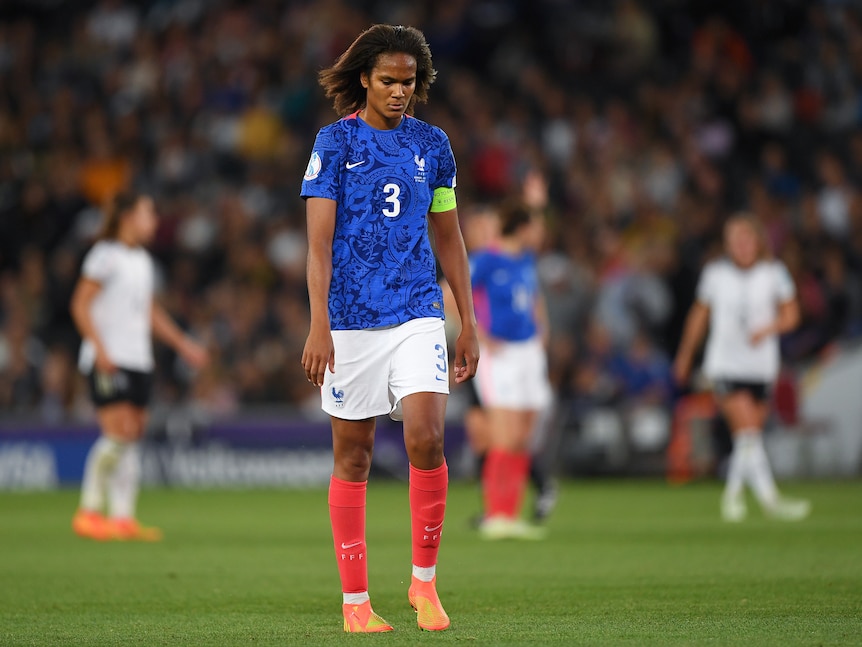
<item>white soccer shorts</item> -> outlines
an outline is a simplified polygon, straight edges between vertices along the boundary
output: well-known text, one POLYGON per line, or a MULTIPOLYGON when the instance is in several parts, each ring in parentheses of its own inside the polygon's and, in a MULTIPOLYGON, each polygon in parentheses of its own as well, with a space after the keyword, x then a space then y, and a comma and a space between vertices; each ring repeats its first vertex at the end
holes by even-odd
POLYGON ((525 341, 511 342, 497 341, 490 345, 484 345, 481 349, 481 357, 476 377, 479 398, 482 406, 516 410, 541 410, 550 405, 552 394, 547 372, 547 360, 545 351, 539 339, 533 338, 525 341))
POLYGON ((335 372, 326 371, 321 392, 323 411, 334 417, 349 420, 359 420, 386 414, 395 420, 402 420, 401 401, 405 396, 422 392, 449 393, 449 371, 447 347, 443 320, 438 318, 419 318, 394 327, 376 329, 331 331, 335 350, 335 372))

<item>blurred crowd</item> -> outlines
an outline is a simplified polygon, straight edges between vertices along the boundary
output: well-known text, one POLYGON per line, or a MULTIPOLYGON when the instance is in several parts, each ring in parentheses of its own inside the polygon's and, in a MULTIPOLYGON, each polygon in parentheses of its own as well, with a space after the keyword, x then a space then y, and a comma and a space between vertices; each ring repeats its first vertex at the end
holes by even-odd
POLYGON ((120 188, 133 187, 156 197, 162 223, 152 251, 160 267, 159 297, 185 327, 208 344, 215 361, 198 376, 160 347, 156 398, 162 402, 190 401, 209 416, 229 415, 241 408, 276 404, 301 414, 317 409, 317 390, 307 384, 298 364, 308 325, 303 204, 297 193, 317 128, 336 119, 315 78, 361 31, 376 21, 414 25, 426 32, 440 76, 416 114, 448 132, 459 165, 458 200, 466 231, 476 215, 524 189, 525 178, 538 176, 545 187, 549 237, 540 265, 552 318, 551 365, 553 384, 564 401, 608 404, 629 398, 668 404, 674 395, 668 367, 702 264, 720 252, 722 220, 734 210, 749 209, 763 222, 775 255, 787 264, 798 286, 804 324, 782 342, 788 362, 803 362, 862 329, 862 9, 857 2, 789 0, 473 0, 283 0, 224 1, 180 0, 65 2, 61 0, 11 0, 0 5, 0 412, 57 420, 88 416, 85 394, 75 368, 78 342, 67 308, 82 257, 95 238, 105 200, 120 188))

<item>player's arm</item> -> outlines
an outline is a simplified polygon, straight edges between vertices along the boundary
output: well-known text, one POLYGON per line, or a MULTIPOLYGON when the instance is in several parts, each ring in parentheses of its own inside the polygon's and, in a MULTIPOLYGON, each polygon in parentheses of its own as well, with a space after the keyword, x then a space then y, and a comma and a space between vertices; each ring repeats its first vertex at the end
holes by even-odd
POLYGON ((546 300, 542 292, 538 292, 535 300, 534 311, 534 315, 539 336, 543 346, 547 349, 550 337, 550 326, 546 300))
POLYGON ((445 278, 440 281, 440 285, 443 296, 443 305, 447 318, 451 318, 452 321, 460 325, 460 316, 457 310, 457 305, 454 296, 448 282, 445 278))
POLYGON ((432 210, 429 214, 429 220, 434 237, 438 260, 452 291, 461 322, 461 331, 456 342, 454 361, 456 384, 475 377, 479 357, 479 347, 476 318, 473 305, 469 265, 468 258, 458 219, 457 208, 436 212, 432 210))
POLYGON ((306 201, 307 229, 308 242, 307 277, 311 320, 309 332, 301 360, 307 379, 316 386, 322 386, 326 367, 335 372, 335 356, 329 320, 328 299, 332 275, 332 249, 336 216, 336 201, 327 198, 309 197, 306 201))
POLYGON ((154 299, 151 305, 151 327, 153 336, 158 340, 173 348, 189 365, 195 368, 201 368, 206 365, 209 360, 207 350, 200 344, 183 332, 161 304, 154 299))
POLYGON ((784 334, 793 330, 799 325, 801 317, 799 305, 796 298, 793 298, 778 305, 777 318, 770 324, 759 329, 752 334, 750 340, 753 345, 757 345, 766 338, 771 336, 784 334))
POLYGON ((685 321, 683 332, 677 352, 673 367, 674 376, 678 383, 682 385, 688 381, 691 370, 691 366, 695 353, 705 337, 709 323, 710 309, 708 305, 697 300, 692 306, 685 321))
POLYGON ((97 371, 105 373, 112 373, 117 369, 109 357, 91 316, 91 309, 93 301, 102 289, 101 283, 83 275, 79 280, 75 288, 70 305, 70 312, 77 329, 82 338, 92 343, 95 349, 95 367, 97 371))
POLYGON ((778 305, 775 320, 752 332, 749 341, 752 345, 757 345, 770 336, 780 335, 792 331, 799 325, 801 318, 800 309, 793 280, 785 265, 780 262, 775 262, 772 267, 777 292, 776 299, 778 305))

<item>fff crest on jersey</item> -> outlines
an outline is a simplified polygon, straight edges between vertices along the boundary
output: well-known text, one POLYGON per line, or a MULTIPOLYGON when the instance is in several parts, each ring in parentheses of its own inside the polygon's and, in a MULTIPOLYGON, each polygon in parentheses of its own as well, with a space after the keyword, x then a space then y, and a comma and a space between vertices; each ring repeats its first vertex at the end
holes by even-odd
POLYGON ((414 177, 414 181, 422 183, 426 182, 425 173, 425 159, 423 156, 421 159, 417 153, 414 157, 414 162, 416 166, 416 171, 414 177))
POLYGON ((322 162, 320 156, 317 151, 313 151, 304 175, 304 180, 309 181, 317 178, 322 168, 322 162))

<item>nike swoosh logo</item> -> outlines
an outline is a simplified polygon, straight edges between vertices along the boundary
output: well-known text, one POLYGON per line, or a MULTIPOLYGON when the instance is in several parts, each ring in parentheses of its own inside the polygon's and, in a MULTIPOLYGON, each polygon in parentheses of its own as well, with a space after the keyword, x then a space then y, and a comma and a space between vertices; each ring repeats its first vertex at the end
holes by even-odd
POLYGON ((440 529, 442 527, 443 523, 442 521, 441 523, 436 526, 432 528, 432 527, 425 526, 425 532, 433 532, 440 529))
POLYGON ((343 550, 345 550, 358 546, 362 543, 362 541, 358 541, 350 544, 346 544, 342 542, 341 546, 343 550))
POLYGON ((352 163, 348 162, 346 164, 346 169, 352 169, 356 167, 365 163, 365 160, 360 160, 362 161, 352 163))

